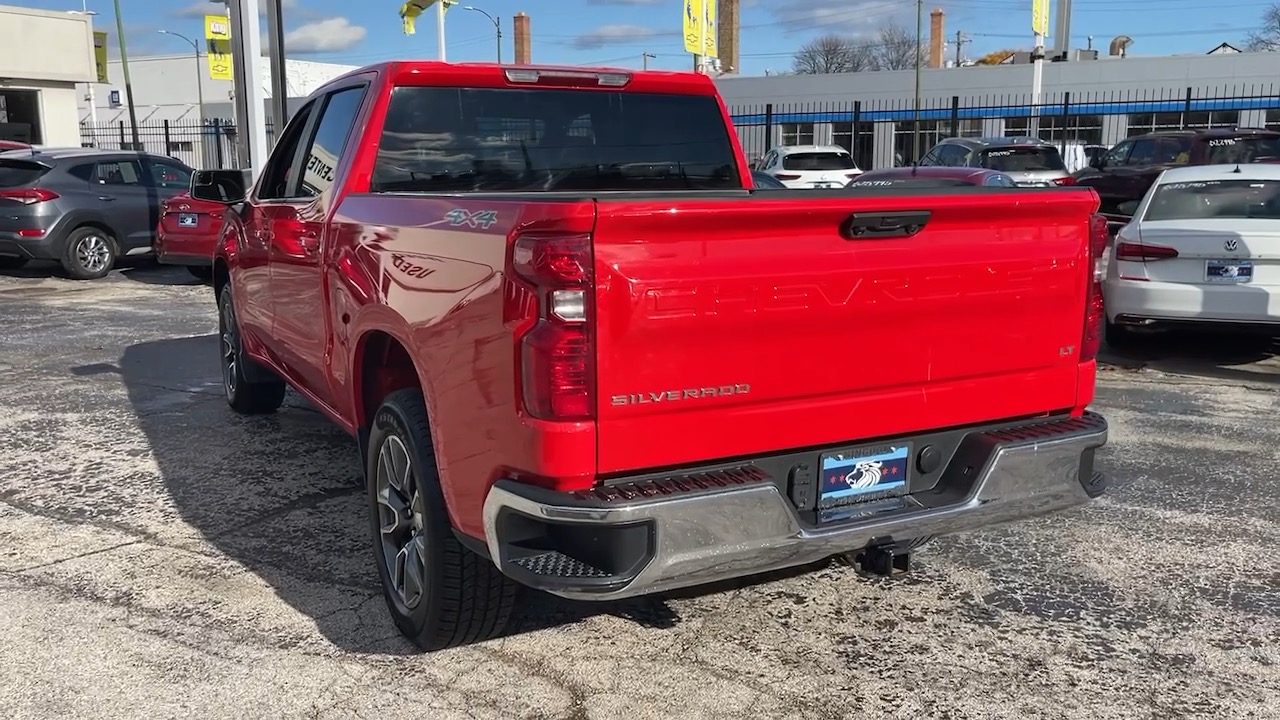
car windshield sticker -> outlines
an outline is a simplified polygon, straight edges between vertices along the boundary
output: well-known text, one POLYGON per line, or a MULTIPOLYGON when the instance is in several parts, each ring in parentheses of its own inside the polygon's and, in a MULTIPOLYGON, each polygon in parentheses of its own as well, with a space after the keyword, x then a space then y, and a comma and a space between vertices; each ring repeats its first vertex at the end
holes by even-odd
POLYGON ((1225 138, 1221 139, 1211 139, 1208 143, 1210 147, 1220 147, 1233 145, 1237 143, 1238 138, 1225 138))

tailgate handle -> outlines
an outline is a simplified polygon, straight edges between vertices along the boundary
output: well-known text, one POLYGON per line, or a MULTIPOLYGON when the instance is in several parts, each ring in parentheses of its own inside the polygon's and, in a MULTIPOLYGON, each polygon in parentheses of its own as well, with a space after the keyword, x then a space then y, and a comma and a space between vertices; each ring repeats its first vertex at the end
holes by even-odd
POLYGON ((913 236, 924 228, 931 216, 931 211, 927 210, 913 211, 885 212, 877 213, 853 213, 842 224, 840 230, 842 236, 848 240, 869 239, 878 239, 913 236))

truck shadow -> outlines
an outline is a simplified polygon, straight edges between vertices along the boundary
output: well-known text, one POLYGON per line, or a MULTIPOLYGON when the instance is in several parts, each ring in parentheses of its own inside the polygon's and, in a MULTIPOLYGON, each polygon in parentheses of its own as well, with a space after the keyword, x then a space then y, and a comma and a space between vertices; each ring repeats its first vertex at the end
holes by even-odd
MULTIPOLYGON (((241 417, 227 409, 221 392, 217 336, 207 335, 134 344, 125 349, 119 366, 139 428, 144 433, 165 488, 179 517, 213 548, 267 582, 281 600, 313 620, 324 638, 346 651, 405 655, 416 650, 397 634, 387 614, 374 565, 359 461, 354 442, 292 392, 281 411, 269 416, 241 417)), ((682 620, 665 596, 607 603, 573 602, 530 591, 526 593, 507 633, 520 634, 571 624, 600 614, 611 615, 650 628, 671 628, 682 620)), ((679 594, 688 597, 809 571, 802 568, 743 581, 707 587, 679 594)), ((91 366, 70 370, 80 375, 118 370, 91 366)))
POLYGON ((1129 370, 1149 369, 1172 374, 1249 383, 1280 383, 1280 339, 1264 334, 1230 334, 1199 331, 1168 331, 1150 335, 1122 349, 1103 348, 1099 358, 1103 364, 1129 370))

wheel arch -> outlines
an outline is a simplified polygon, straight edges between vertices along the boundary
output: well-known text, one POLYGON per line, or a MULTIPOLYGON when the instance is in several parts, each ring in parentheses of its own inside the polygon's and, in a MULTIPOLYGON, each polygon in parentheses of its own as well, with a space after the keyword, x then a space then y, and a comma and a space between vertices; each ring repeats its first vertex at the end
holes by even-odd
POLYGON ((350 376, 352 387, 352 406, 356 428, 367 428, 378 407, 386 396, 397 390, 413 387, 419 389, 423 393, 429 419, 432 413, 427 387, 408 343, 391 330, 380 327, 366 329, 356 342, 350 376))

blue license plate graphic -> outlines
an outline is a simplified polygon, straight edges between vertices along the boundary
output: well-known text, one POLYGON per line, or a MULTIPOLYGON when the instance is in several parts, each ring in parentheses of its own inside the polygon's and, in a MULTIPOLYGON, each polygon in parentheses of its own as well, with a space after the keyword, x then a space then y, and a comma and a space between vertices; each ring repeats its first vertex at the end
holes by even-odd
POLYGON ((188 214, 184 213, 179 215, 179 226, 184 227, 196 227, 198 224, 198 216, 194 214, 188 214))
POLYGON ((1221 283, 1244 283, 1251 282, 1253 267, 1251 261, 1225 260, 1209 260, 1206 264, 1206 281, 1221 283))
POLYGON ((819 496, 819 507, 823 508, 849 503, 859 503, 906 495, 911 448, 909 444, 883 446, 826 454, 821 457, 821 490, 819 496))

